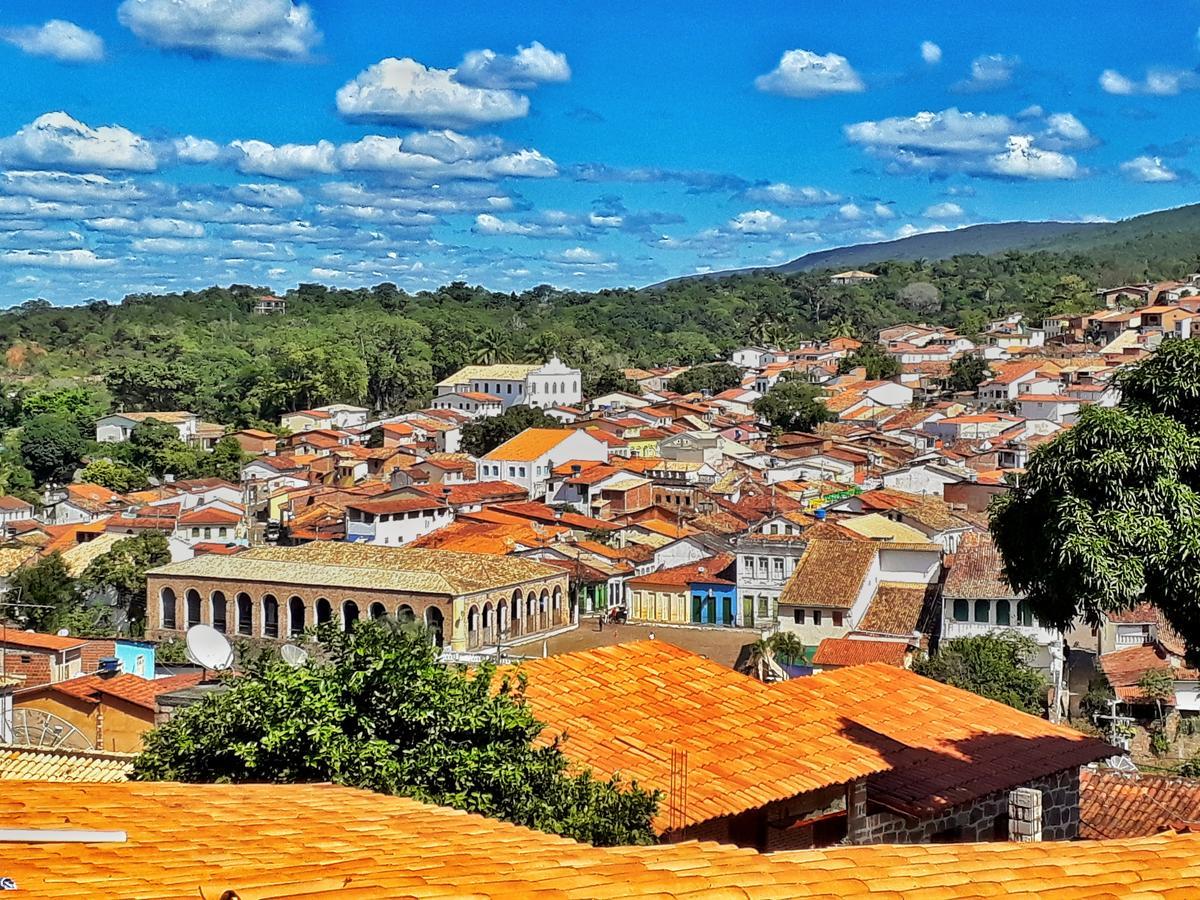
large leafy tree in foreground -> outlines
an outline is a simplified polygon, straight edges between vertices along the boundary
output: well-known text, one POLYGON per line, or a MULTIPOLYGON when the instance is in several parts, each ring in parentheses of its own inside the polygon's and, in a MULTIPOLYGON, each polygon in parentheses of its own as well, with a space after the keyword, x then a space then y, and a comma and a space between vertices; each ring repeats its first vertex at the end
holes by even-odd
POLYGON ((1096 625, 1104 614, 1121 611, 1147 600, 1159 608, 1188 645, 1192 661, 1200 661, 1200 340, 1166 340, 1155 355, 1129 368, 1119 379, 1123 399, 1116 409, 1088 408, 1076 425, 1036 451, 1017 488, 994 501, 990 528, 1005 562, 1005 574, 1014 588, 1025 593, 1044 624, 1065 628, 1077 615, 1096 625))
POLYGON ((136 779, 196 782, 337 783, 447 805, 600 845, 653 842, 651 821, 657 806, 656 794, 573 770, 557 745, 534 746, 542 727, 523 702, 523 679, 503 679, 494 690, 494 668, 485 664, 471 672, 437 663, 433 646, 424 634, 381 621, 360 623, 349 633, 322 631, 319 658, 293 669, 274 657, 255 663, 247 675, 231 680, 229 689, 187 708, 146 736, 144 753, 134 762, 136 779))
POLYGON ((1029 659, 1037 648, 1032 639, 1012 633, 1000 633, 953 639, 943 642, 935 656, 914 662, 913 670, 919 674, 1036 715, 1044 714, 1047 703, 1047 685, 1041 675, 1029 666, 1029 659))

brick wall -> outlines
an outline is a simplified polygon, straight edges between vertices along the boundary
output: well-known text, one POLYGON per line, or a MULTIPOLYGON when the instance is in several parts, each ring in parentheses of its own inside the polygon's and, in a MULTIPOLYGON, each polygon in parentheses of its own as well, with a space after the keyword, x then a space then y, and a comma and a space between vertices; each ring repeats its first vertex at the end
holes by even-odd
MULTIPOLYGON (((851 839, 852 843, 930 843, 939 837, 952 842, 1008 841, 1009 789, 986 795, 970 803, 954 807, 935 817, 911 820, 888 811, 870 813, 851 839)), ((1079 769, 1073 768, 1030 781, 1022 786, 1042 791, 1042 837, 1046 841, 1074 840, 1078 834, 1079 808, 1079 769)))
POLYGON ((7 675, 23 677, 22 687, 29 687, 46 684, 52 682, 52 657, 50 653, 40 652, 33 650, 22 650, 0 649, 3 659, 3 670, 7 675))

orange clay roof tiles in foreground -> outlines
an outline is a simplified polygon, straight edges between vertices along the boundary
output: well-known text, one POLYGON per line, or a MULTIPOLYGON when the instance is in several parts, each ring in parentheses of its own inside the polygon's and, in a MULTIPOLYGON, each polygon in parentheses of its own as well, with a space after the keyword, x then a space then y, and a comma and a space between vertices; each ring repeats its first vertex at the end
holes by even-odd
MULTIPOLYGON (((527 676, 526 699, 537 719, 548 724, 540 739, 547 742, 566 732, 565 755, 605 777, 616 775, 665 792, 670 788, 673 748, 689 753, 688 805, 683 817, 687 825, 756 808, 770 802, 857 779, 890 767, 881 754, 844 736, 841 712, 833 708, 808 709, 768 692, 762 683, 662 641, 640 641, 524 662, 520 668, 527 676)), ((659 831, 668 828, 668 803, 662 803, 655 823, 659 831)))
POLYGON ((928 815, 994 792, 1007 790, 1042 776, 1084 765, 1114 754, 1114 748, 1066 726, 1053 724, 983 697, 880 663, 869 663, 775 684, 769 689, 813 715, 823 709, 840 711, 855 741, 886 759, 890 770, 869 778, 868 795, 872 801, 908 815, 928 815))
POLYGON ((752 851, 692 841, 647 847, 597 848, 517 826, 411 800, 329 785, 192 785, 161 783, 74 785, 10 781, 0 796, 0 819, 13 829, 125 830, 126 841, 88 844, 0 843, 0 868, 26 897, 231 898, 246 900, 303 896, 309 900, 359 900, 402 897, 561 898, 568 900, 621 897, 688 898, 850 898, 854 900, 1019 897, 1031 900, 1132 897, 1177 900, 1195 897, 1200 877, 1200 834, 1171 834, 1111 842, 888 845, 831 848, 762 855, 752 851))

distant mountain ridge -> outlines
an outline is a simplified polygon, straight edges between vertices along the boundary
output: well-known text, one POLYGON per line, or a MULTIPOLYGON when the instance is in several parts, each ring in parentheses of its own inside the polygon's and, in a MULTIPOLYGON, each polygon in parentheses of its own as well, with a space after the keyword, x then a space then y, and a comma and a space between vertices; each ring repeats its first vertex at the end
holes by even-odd
POLYGON ((808 253, 783 264, 729 270, 677 277, 652 286, 659 287, 682 281, 718 279, 738 275, 769 273, 789 274, 829 268, 860 269, 888 260, 907 261, 922 259, 933 261, 969 254, 990 255, 1012 250, 1060 252, 1084 252, 1118 247, 1126 249, 1141 242, 1152 242, 1170 235, 1172 243, 1195 239, 1200 255, 1200 203, 1148 213, 1111 223, 1091 223, 1048 221, 1025 221, 979 224, 948 231, 929 232, 883 242, 853 245, 808 253))

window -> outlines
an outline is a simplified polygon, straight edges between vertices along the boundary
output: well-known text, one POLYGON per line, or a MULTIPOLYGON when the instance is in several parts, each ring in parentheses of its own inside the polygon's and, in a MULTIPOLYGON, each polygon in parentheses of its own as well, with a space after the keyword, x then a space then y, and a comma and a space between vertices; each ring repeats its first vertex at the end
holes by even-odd
POLYGON ((999 600, 996 604, 996 616, 995 620, 997 625, 1007 626, 1011 624, 1011 606, 1008 600, 999 600))
POLYGON ((758 571, 760 577, 765 578, 768 576, 768 568, 769 562, 766 557, 758 557, 758 571))
POLYGON ((521 466, 520 468, 519 466, 519 476, 523 478, 526 474, 526 468, 525 466, 521 466))
POLYGON ((199 528, 194 526, 191 530, 191 536, 194 538, 198 538, 200 534, 199 528))
POLYGON ((965 599, 955 599, 953 605, 953 617, 955 621, 961 622, 965 622, 969 620, 969 602, 965 599))
POLYGON ((840 611, 838 612, 832 612, 832 624, 836 627, 842 627, 843 623, 843 615, 840 611))
POLYGON ((979 623, 986 624, 990 622, 990 616, 991 604, 989 600, 983 599, 975 600, 974 609, 974 622, 979 623))
POLYGON ((804 625, 804 610, 801 608, 796 608, 793 612, 793 616, 794 624, 800 625, 804 625))
POLYGON ((1034 624, 1034 619, 1031 607, 1025 599, 1018 602, 1017 612, 1018 624, 1031 628, 1034 624))
POLYGON ((822 610, 817 609, 813 611, 813 624, 816 626, 822 626, 822 610))
POLYGON ((777 579, 782 579, 784 571, 784 563, 783 558, 773 558, 774 577, 777 579))

